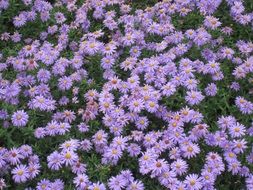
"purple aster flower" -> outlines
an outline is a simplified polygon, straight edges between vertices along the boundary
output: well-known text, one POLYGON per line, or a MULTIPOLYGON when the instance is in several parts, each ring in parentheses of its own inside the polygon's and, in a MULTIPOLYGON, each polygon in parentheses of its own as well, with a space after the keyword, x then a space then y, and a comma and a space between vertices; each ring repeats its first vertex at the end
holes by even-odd
POLYGON ((3 9, 4 10, 8 8, 9 6, 9 0, 1 0, 0 3, 0 10, 3 9))
POLYGON ((171 166, 172 169, 176 174, 181 175, 186 173, 188 169, 188 165, 185 161, 181 159, 178 159, 172 163, 171 166))
POLYGON ((72 79, 70 77, 64 76, 58 80, 58 85, 59 89, 64 90, 62 91, 66 90, 69 90, 71 87, 73 83, 72 79))
POLYGON ((4 120, 8 118, 8 112, 6 110, 2 109, 0 111, 0 119, 4 120))
POLYGON ((6 184, 4 179, 2 178, 0 178, 0 190, 2 190, 6 188, 6 184))
POLYGON ((15 114, 13 114, 11 119, 14 126, 19 127, 23 127, 27 124, 29 117, 27 113, 23 110, 19 110, 15 112, 13 113, 15 114))
POLYGON ((166 161, 163 159, 159 159, 155 161, 151 163, 150 162, 151 175, 152 179, 154 177, 160 176, 161 174, 169 169, 169 165, 168 165, 167 161, 166 161))
POLYGON ((249 177, 246 178, 246 185, 248 190, 253 189, 253 175, 251 174, 250 173, 249 177))
POLYGON ((14 32, 14 33, 11 37, 12 41, 16 43, 21 41, 22 34, 17 33, 19 32, 14 32))
POLYGON ((127 183, 121 176, 117 176, 115 177, 111 177, 109 180, 108 185, 110 190, 121 190, 125 188, 126 187, 126 183, 127 183))
POLYGON ((64 182, 61 180, 60 179, 56 179, 55 181, 51 183, 51 190, 64 190, 64 182))
POLYGON ((12 175, 13 180, 17 183, 23 183, 27 181, 29 177, 29 171, 27 167, 28 166, 23 165, 19 165, 13 169, 11 173, 12 173, 13 177, 12 175))
POLYGON ((131 182, 126 189, 127 190, 144 190, 144 185, 141 181, 137 180, 133 181, 131 181, 131 182))
POLYGON ((191 105, 195 105, 200 103, 204 98, 204 96, 200 93, 202 92, 197 91, 193 91, 194 90, 190 91, 187 91, 187 94, 185 98, 187 102, 191 105))
POLYGON ((190 158, 195 157, 199 152, 200 154, 200 149, 198 145, 193 143, 189 143, 189 144, 184 145, 183 144, 181 148, 183 152, 183 156, 189 159, 190 158))
POLYGON ((44 69, 40 69, 37 74, 37 78, 40 82, 47 83, 49 80, 51 76, 50 72, 48 70, 44 69))
POLYGON ((51 182, 50 181, 46 179, 42 179, 41 181, 37 183, 36 190, 51 190, 51 182))
POLYGON ((21 13, 20 15, 13 18, 13 23, 15 27, 20 27, 24 25, 25 25, 25 24, 27 20, 26 16, 24 16, 26 15, 21 13))
POLYGON ((189 174, 188 176, 187 174, 185 181, 183 182, 187 185, 187 189, 192 190, 200 190, 202 187, 202 179, 197 176, 199 175, 195 174, 189 174))
POLYGON ((53 170, 58 170, 62 167, 63 161, 62 155, 60 154, 56 151, 55 151, 52 153, 47 157, 48 167, 53 170))
POLYGON ((85 139, 80 142, 80 146, 81 150, 89 152, 87 151, 90 151, 92 148, 92 143, 87 139, 85 139))
POLYGON ((71 168, 72 172, 76 174, 81 174, 86 172, 86 164, 80 163, 79 161, 75 163, 74 163, 71 168))
POLYGON ((78 156, 75 152, 71 151, 67 151, 69 150, 61 152, 61 155, 63 159, 63 163, 67 166, 72 165, 78 161, 78 156))
POLYGON ((141 147, 138 145, 134 143, 132 143, 128 146, 127 150, 130 156, 134 157, 138 156, 141 152, 141 147))
POLYGON ((104 184, 102 183, 101 183, 97 182, 99 183, 94 183, 89 186, 88 189, 89 190, 106 190, 106 188, 104 184))
POLYGON ((22 145, 19 149, 21 154, 25 157, 29 157, 27 156, 32 155, 32 147, 28 145, 22 145))
POLYGON ((8 152, 8 156, 9 162, 13 165, 15 165, 20 163, 23 158, 24 160, 24 157, 21 153, 20 149, 14 148, 13 148, 8 152))
POLYGON ((206 16, 205 20, 204 21, 204 25, 208 28, 209 28, 213 30, 218 28, 221 24, 221 22, 219 22, 219 19, 212 16, 206 16))
POLYGON ((229 132, 229 133, 233 138, 240 137, 244 136, 246 131, 245 126, 237 122, 235 125, 233 125, 228 128, 229 132))
POLYGON ((217 86, 213 83, 212 83, 208 84, 208 85, 205 89, 205 91, 206 95, 211 96, 215 96, 217 93, 217 86))
POLYGON ((249 101, 248 101, 244 98, 239 96, 239 97, 236 98, 235 103, 236 105, 240 110, 243 114, 249 114, 253 113, 253 103, 249 101))
POLYGON ((74 183, 76 187, 83 189, 87 188, 89 183, 89 180, 87 175, 83 174, 79 174, 74 178, 73 183, 74 183))
POLYGON ((143 100, 139 99, 135 99, 137 100, 132 100, 129 104, 129 110, 135 112, 139 113, 144 107, 144 103, 143 100))
POLYGON ((30 179, 34 178, 39 174, 40 170, 39 170, 41 166, 38 164, 34 163, 30 163, 28 166, 29 176, 30 179))
POLYGON ((63 13, 59 12, 56 12, 55 14, 55 18, 57 23, 60 24, 64 23, 66 20, 66 19, 63 13))

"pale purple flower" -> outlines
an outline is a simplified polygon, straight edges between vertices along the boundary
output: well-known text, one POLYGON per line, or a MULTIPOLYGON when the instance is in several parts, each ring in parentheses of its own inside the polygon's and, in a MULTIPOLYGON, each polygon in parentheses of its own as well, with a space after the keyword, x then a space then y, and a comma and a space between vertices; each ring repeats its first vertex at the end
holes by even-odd
POLYGON ((16 111, 12 116, 11 119, 14 126, 19 127, 23 127, 27 124, 29 117, 27 113, 23 110, 18 110, 20 111, 16 111))

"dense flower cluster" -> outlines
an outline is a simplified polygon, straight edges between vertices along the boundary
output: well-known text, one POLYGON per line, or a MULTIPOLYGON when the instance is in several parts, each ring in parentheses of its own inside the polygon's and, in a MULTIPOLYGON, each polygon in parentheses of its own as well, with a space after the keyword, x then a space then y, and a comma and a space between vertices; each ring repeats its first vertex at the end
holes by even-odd
MULTIPOLYGON (((0 147, 0 190, 10 186, 6 176, 10 175, 15 184, 24 184, 28 181, 36 180, 36 185, 27 189, 45 190, 50 189, 64 190, 64 184, 72 183, 75 189, 102 190, 108 189, 115 190, 139 190, 148 189, 131 169, 122 169, 117 175, 113 175, 105 181, 92 181, 87 170, 86 160, 82 158, 83 154, 92 152, 101 156, 101 165, 118 166, 124 157, 136 159, 138 164, 138 175, 147 176, 169 190, 214 190, 218 178, 226 172, 242 178, 247 189, 253 189, 253 172, 249 165, 253 163, 253 148, 252 151, 253 126, 248 126, 232 113, 237 112, 244 116, 253 116, 253 100, 248 87, 243 84, 253 83, 253 42, 240 40, 230 46, 223 40, 234 32, 230 26, 225 26, 214 14, 222 2, 221 0, 164 0, 151 7, 136 10, 125 0, 92 0, 83 2, 60 0, 53 4, 44 0, 22 0, 24 9, 11 19, 16 31, 12 34, 7 31, 0 34, 0 42, 20 43, 21 47, 16 54, 6 57, 4 52, 0 54, 0 97, 3 107, 0 111, 0 118, 5 129, 21 130, 31 125, 36 143, 9 148, 0 147), (210 121, 200 107, 210 99, 222 97, 218 94, 229 92, 234 94, 234 99, 224 103, 237 111, 224 113, 222 105, 215 121, 210 121), (174 15, 184 18, 193 12, 199 12, 204 21, 199 26, 179 31, 172 19, 174 15), (37 144, 44 139, 62 139, 57 149, 47 150, 48 155, 36 155, 37 144), (34 22, 40 22, 46 29, 41 31, 38 38, 31 36, 24 38, 21 29, 34 22), (37 178, 40 174, 50 170, 54 172, 69 170, 74 177, 68 181, 58 178, 49 179, 37 178), (102 70, 101 81, 98 88, 91 87, 97 82, 93 75, 94 69, 102 70), (203 160, 198 170, 192 170, 192 159, 203 160), (92 121, 100 121, 99 129, 93 127, 92 121), (200 51, 198 59, 193 58, 194 50, 200 51), (34 124, 33 119, 38 115, 40 119, 39 123, 34 124), (95 62, 99 62, 99 68, 95 68, 95 62), (8 77, 8 73, 13 74, 12 78, 8 77), (100 26, 94 28, 94 22, 100 26), (180 105, 175 109, 174 104, 180 105)), ((253 27, 253 13, 247 13, 242 0, 226 0, 232 18, 236 24, 253 27)), ((0 13, 12 8, 9 0, 0 0, 0 13)))

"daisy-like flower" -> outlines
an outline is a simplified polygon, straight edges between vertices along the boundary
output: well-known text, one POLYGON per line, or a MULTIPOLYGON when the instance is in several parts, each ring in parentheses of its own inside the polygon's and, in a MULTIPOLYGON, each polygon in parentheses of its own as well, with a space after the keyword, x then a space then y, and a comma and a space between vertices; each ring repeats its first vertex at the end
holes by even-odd
POLYGON ((29 117, 27 113, 23 110, 19 110, 15 112, 13 113, 15 114, 13 114, 11 119, 14 126, 19 127, 23 127, 27 124, 29 117))
POLYGON ((212 83, 208 84, 209 85, 205 88, 205 92, 207 96, 215 96, 217 93, 217 86, 213 83, 212 83))
POLYGON ((95 144, 99 145, 107 143, 107 136, 109 135, 102 130, 99 130, 92 138, 92 142, 95 144))
POLYGON ((60 145, 60 148, 64 150, 75 151, 79 148, 79 141, 75 139, 71 139, 66 141, 60 145))
POLYGON ((243 139, 239 140, 234 140, 233 143, 234 148, 234 152, 238 154, 239 153, 243 153, 247 147, 247 142, 243 139))
POLYGON ((239 97, 236 98, 235 102, 236 106, 240 109, 241 112, 245 114, 249 114, 253 113, 253 103, 249 101, 248 101, 244 98, 239 96, 239 97))
POLYGON ((221 22, 219 22, 219 19, 212 16, 206 16, 205 20, 204 21, 204 25, 208 28, 209 28, 213 30, 218 28, 221 24, 221 22))
POLYGON ((229 132, 229 133, 231 136, 231 137, 235 138, 244 136, 246 131, 245 126, 237 122, 235 125, 233 125, 228 128, 229 132))
POLYGON ((226 47, 222 49, 221 52, 223 58, 232 59, 234 54, 235 53, 233 49, 229 48, 226 48, 226 47))
POLYGON ((139 113, 144 108, 144 104, 143 100, 139 99, 138 99, 131 101, 129 104, 129 110, 135 112, 139 113))
POLYGON ((111 55, 115 53, 117 48, 117 46, 116 42, 112 41, 110 42, 103 47, 102 49, 102 53, 107 55, 111 55))
POLYGON ((26 24, 27 20, 25 15, 24 14, 20 14, 19 16, 14 17, 13 22, 14 26, 17 27, 21 27, 26 24))
POLYGON ((147 111, 151 113, 152 113, 156 112, 159 106, 157 102, 155 101, 149 100, 151 101, 148 101, 145 105, 147 111))
POLYGON ((151 166, 151 170, 152 172, 151 177, 155 177, 160 175, 164 172, 168 170, 169 166, 167 162, 168 161, 166 161, 163 159, 159 159, 155 161, 151 164, 150 168, 151 166))
POLYGON ((16 165, 20 163, 23 158, 24 160, 24 157, 21 153, 20 149, 14 148, 12 148, 8 153, 8 157, 9 161, 12 165, 16 165))
POLYGON ((209 62, 207 63, 209 64, 206 64, 204 69, 204 73, 214 74, 220 71, 220 64, 216 62, 214 60, 209 62))
POLYGON ((127 181, 122 178, 122 176, 117 176, 115 177, 111 177, 109 180, 108 185, 110 190, 121 190, 125 188, 126 186, 127 181))
POLYGON ((183 156, 189 159, 190 158, 191 158, 197 155, 200 151, 200 149, 198 145, 193 143, 189 143, 185 145, 182 145, 183 156))
POLYGON ((31 155, 32 155, 32 147, 28 145, 25 144, 23 145, 18 149, 20 149, 20 153, 25 157, 27 157, 31 155))
POLYGON ((56 22, 59 24, 61 24, 66 21, 66 19, 63 13, 59 12, 57 12, 56 14, 55 12, 55 16, 54 14, 56 22))
POLYGON ((28 166, 29 176, 29 178, 32 178, 30 179, 34 178, 39 174, 40 170, 39 170, 41 166, 38 164, 34 163, 30 163, 28 166))
POLYGON ((63 162, 63 158, 61 154, 60 154, 56 151, 55 151, 52 153, 47 157, 48 167, 53 170, 59 170, 62 166, 63 162))
POLYGON ((78 156, 75 152, 71 151, 70 151, 66 150, 68 151, 63 151, 61 154, 63 159, 63 163, 67 166, 72 165, 78 161, 78 156))
POLYGON ((189 174, 188 176, 187 174, 185 181, 183 182, 187 185, 187 189, 190 190, 200 190, 202 187, 202 179, 197 176, 199 175, 195 174, 189 174))
POLYGON ((74 163, 74 165, 72 165, 71 169, 73 173, 77 174, 81 174, 85 172, 86 172, 86 165, 82 163, 81 164, 78 160, 78 162, 74 163))
POLYGON ((249 175, 246 179, 246 185, 249 190, 252 189, 253 189, 253 174, 249 175))
POLYGON ((126 189, 127 190, 144 190, 144 185, 141 181, 137 180, 133 181, 131 181, 131 182, 126 189))
POLYGON ((27 167, 28 166, 23 165, 19 165, 13 169, 11 173, 14 175, 12 177, 13 179, 16 183, 23 183, 27 181, 29 177, 29 171, 27 167))
POLYGON ((51 190, 64 190, 64 182, 61 180, 60 179, 56 179, 55 181, 51 183, 51 190))
POLYGON ((62 91, 66 90, 69 90, 72 86, 73 82, 71 78, 66 76, 64 76, 58 80, 58 85, 59 89, 64 90, 62 91))
POLYGON ((84 174, 79 174, 74 178, 73 182, 77 188, 86 189, 88 187, 89 181, 88 176, 84 174))
POLYGON ((51 190, 51 185, 52 185, 50 181, 46 179, 43 179, 37 184, 36 189, 39 190, 51 190))
POLYGON ((202 92, 196 91, 187 91, 187 94, 185 98, 187 102, 191 105, 195 105, 200 103, 204 98, 204 96, 200 93, 202 92))
POLYGON ((138 117, 140 118, 136 119, 135 123, 137 127, 139 130, 143 130, 146 129, 147 125, 148 127, 149 122, 147 118, 148 117, 138 117))
POLYGON ((88 189, 89 190, 106 190, 106 188, 104 184, 102 183, 101 183, 97 182, 99 183, 94 183, 89 186, 88 189))
POLYGON ((166 96, 170 96, 174 94, 176 91, 176 87, 173 83, 169 82, 163 86, 162 86, 161 90, 162 88, 162 94, 166 96))
POLYGON ((186 173, 188 168, 188 164, 183 160, 182 159, 178 159, 172 163, 171 166, 172 170, 176 172, 176 174, 181 175, 186 173))
POLYGON ((2 190, 6 188, 6 184, 4 179, 2 178, 0 178, 0 190, 2 190))
POLYGON ((85 52, 89 55, 93 55, 97 53, 102 49, 100 48, 104 45, 100 42, 95 40, 89 40, 91 41, 86 41, 85 44, 85 52))

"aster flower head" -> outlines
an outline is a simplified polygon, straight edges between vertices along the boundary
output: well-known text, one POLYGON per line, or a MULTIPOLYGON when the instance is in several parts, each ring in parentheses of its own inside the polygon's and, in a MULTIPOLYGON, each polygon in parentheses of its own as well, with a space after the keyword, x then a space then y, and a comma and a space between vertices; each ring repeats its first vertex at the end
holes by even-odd
POLYGON ((191 105, 199 104, 204 98, 204 96, 200 93, 202 92, 196 91, 187 91, 187 96, 185 98, 187 102, 191 105))
POLYGON ((62 167, 63 161, 63 159, 61 155, 56 151, 55 151, 52 153, 47 157, 48 167, 53 170, 58 170, 62 167))
POLYGON ((75 152, 66 150, 65 150, 61 152, 62 160, 63 158, 63 163, 67 166, 72 165, 78 161, 79 160, 78 156, 75 152))
POLYGON ((129 110, 135 112, 139 113, 144 107, 144 103, 143 100, 139 99, 138 99, 131 101, 129 104, 129 110))
POLYGON ((26 24, 27 19, 25 15, 26 14, 21 14, 23 13, 19 14, 18 16, 14 17, 13 22, 14 26, 17 27, 21 27, 26 24))
POLYGON ((17 111, 13 114, 11 120, 12 118, 12 122, 14 126, 19 127, 23 127, 27 124, 29 117, 27 113, 23 110, 19 110, 17 111))
POLYGON ((204 25, 208 28, 212 29, 213 30, 218 28, 221 24, 218 19, 212 16, 206 16, 204 23, 204 25))
POLYGON ((172 163, 171 166, 172 170, 176 172, 176 174, 181 175, 186 173, 188 169, 188 164, 186 163, 187 162, 181 159, 178 159, 172 163))
POLYGON ((39 182, 38 183, 36 187, 37 190, 50 190, 51 188, 51 182, 50 181, 46 179, 43 179, 39 182))
POLYGON ((27 181, 29 177, 29 174, 27 166, 23 165, 19 165, 12 170, 13 177, 12 175, 13 180, 17 183, 23 183, 27 181))
POLYGON ((202 179, 200 177, 199 178, 197 174, 189 174, 188 176, 187 174, 185 181, 184 181, 187 186, 189 190, 200 190, 202 187, 202 179))
POLYGON ((136 180, 134 181, 133 181, 130 183, 126 189, 127 190, 144 190, 144 185, 141 181, 137 180, 136 180))
POLYGON ((125 178, 121 178, 123 177, 119 175, 115 177, 111 177, 108 182, 109 189, 112 190, 121 190, 126 187, 127 182, 123 179, 125 178))
POLYGON ((2 178, 0 178, 0 189, 3 190, 5 187, 6 189, 6 184, 4 179, 2 178))
POLYGON ((97 182, 99 183, 94 183, 90 185, 89 184, 88 190, 106 190, 106 188, 104 184, 102 183, 101 183, 97 182))
POLYGON ((200 149, 198 145, 193 143, 189 143, 189 144, 182 145, 182 151, 184 152, 183 155, 184 157, 188 158, 195 157, 199 152, 200 154, 200 149))
POLYGON ((217 93, 217 86, 213 83, 212 83, 208 84, 208 85, 205 89, 205 91, 206 95, 211 96, 215 96, 217 93))
POLYGON ((79 174, 74 178, 73 182, 77 188, 79 188, 83 189, 88 187, 89 179, 87 175, 83 174, 79 174))
POLYGON ((230 127, 229 128, 229 134, 234 138, 239 137, 243 137, 241 136, 245 135, 246 130, 244 125, 241 124, 237 122, 237 123, 233 125, 230 127))

